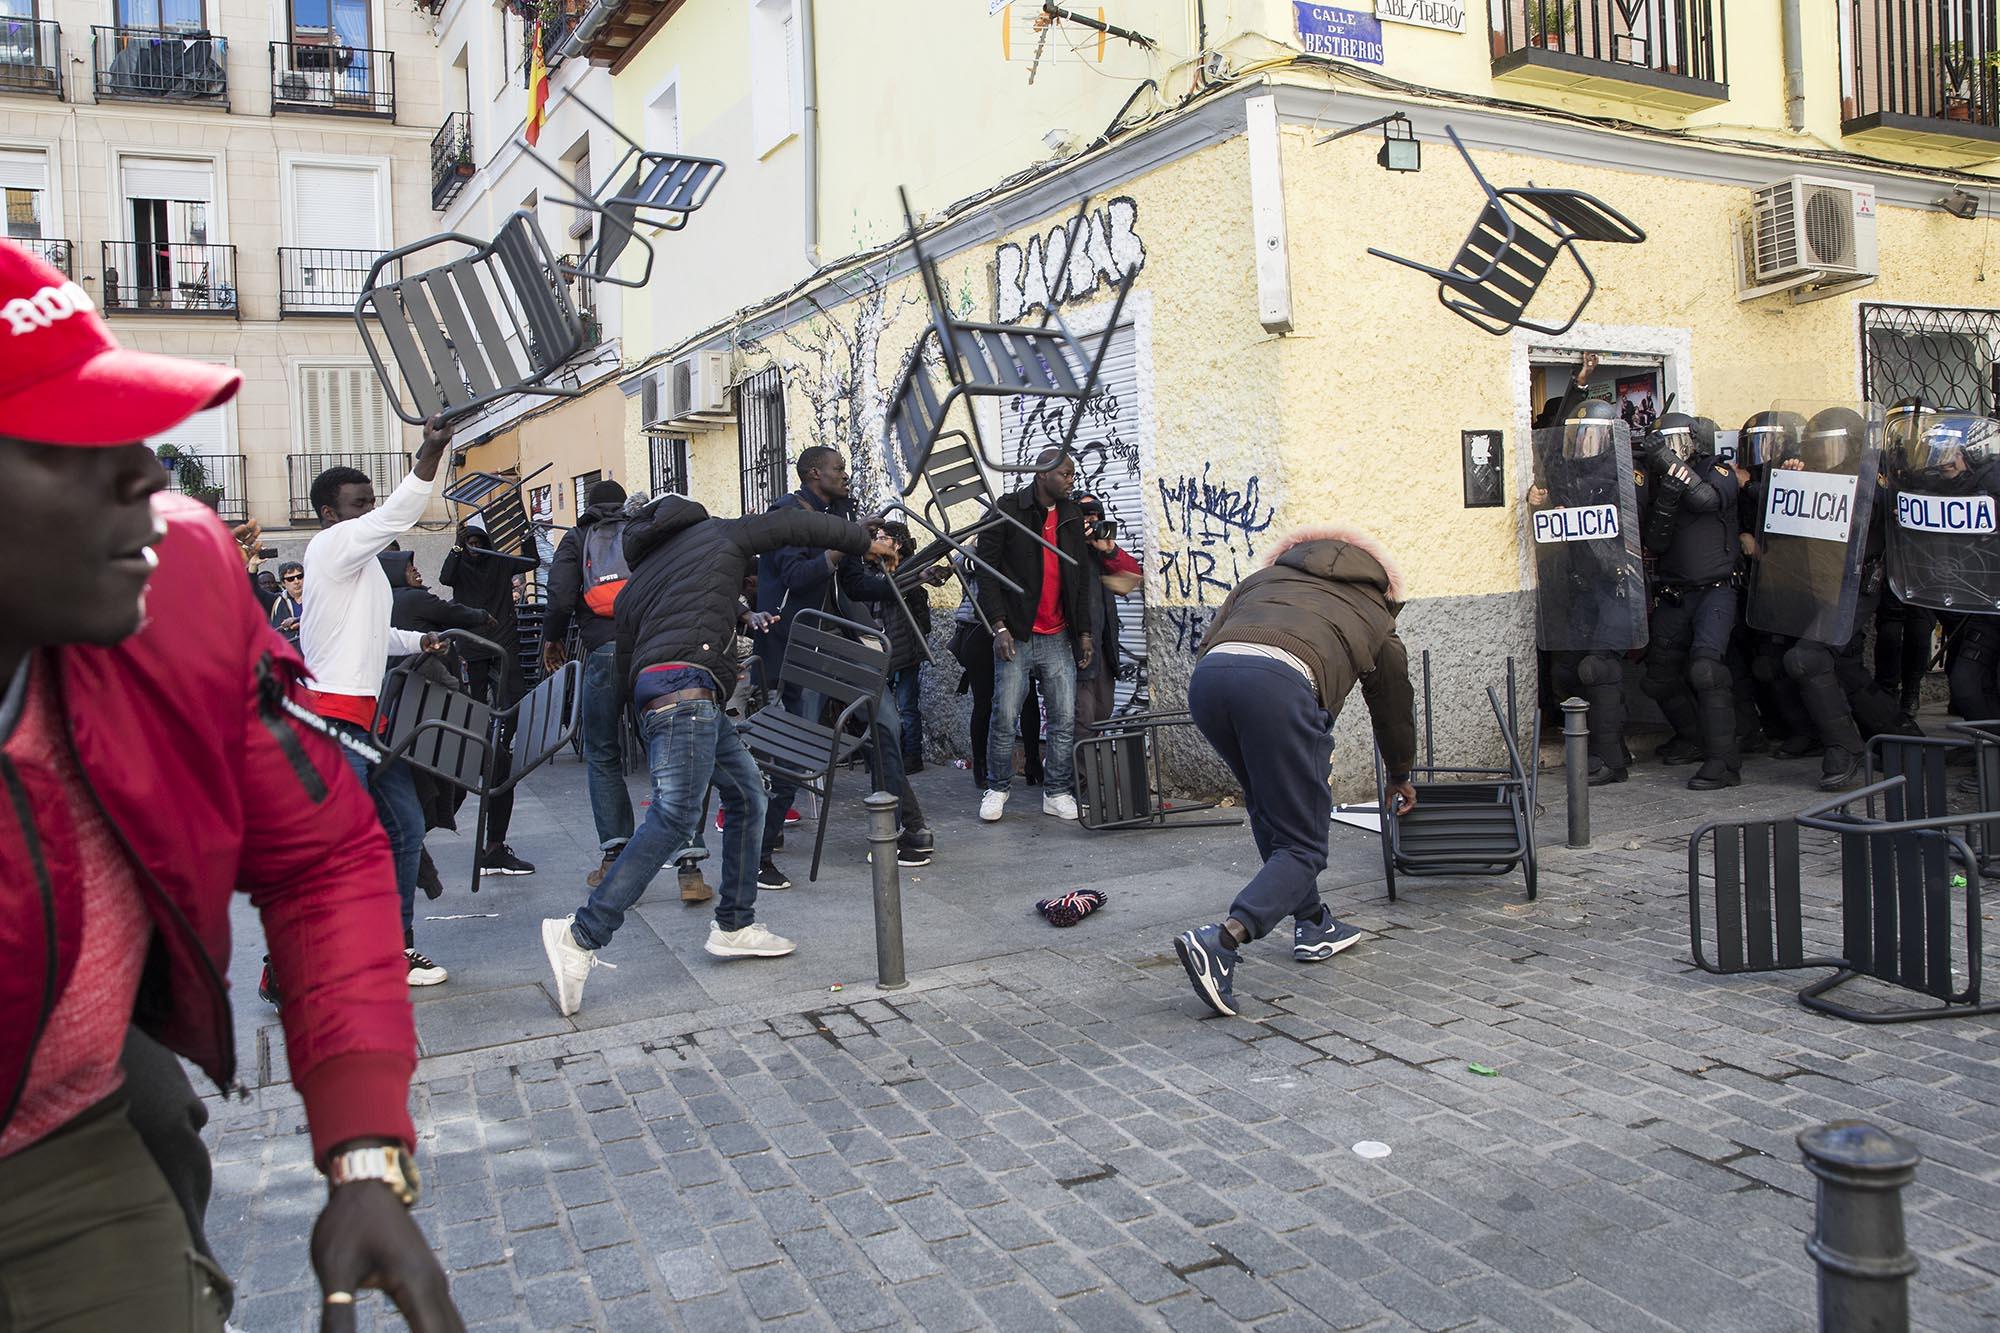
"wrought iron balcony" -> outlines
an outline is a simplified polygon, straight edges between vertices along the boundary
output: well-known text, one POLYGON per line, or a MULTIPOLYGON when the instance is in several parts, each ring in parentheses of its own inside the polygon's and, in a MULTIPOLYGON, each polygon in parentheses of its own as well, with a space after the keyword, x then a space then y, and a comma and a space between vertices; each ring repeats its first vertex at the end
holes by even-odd
POLYGON ((11 243, 35 253, 69 277, 75 278, 73 243, 66 239, 56 238, 7 238, 11 243))
POLYGON ((385 497, 410 470, 409 454, 399 452, 294 453, 287 457, 290 499, 290 518, 295 523, 309 523, 318 521, 310 500, 312 482, 323 472, 333 467, 352 467, 368 475, 373 482, 378 497, 385 497))
POLYGON ((1726 0, 1499 0, 1494 9, 1498 26, 1492 33, 1494 78, 1559 91, 1580 92, 1680 112, 1721 103, 1728 98, 1724 35, 1726 0))
POLYGON ((431 172, 434 210, 441 211, 446 208, 476 171, 468 113, 459 112, 450 114, 431 143, 431 172))
POLYGON ((102 290, 99 302, 107 312, 142 314, 187 314, 240 316, 235 271, 235 247, 231 245, 128 241, 102 243, 102 290))
POLYGON ((61 98, 61 36, 59 23, 53 19, 0 18, 0 93, 46 93, 61 98))
MULTIPOLYGON (((281 317, 304 315, 351 316, 373 265, 383 255, 383 250, 281 247, 278 252, 280 268, 279 312, 281 317)), ((392 279, 401 275, 399 263, 386 274, 392 279)))
POLYGON ((1842 129, 1845 134, 1878 143, 1936 147, 2000 142, 2000 24, 1996 24, 1996 0, 1841 0, 1848 10, 1844 29, 1849 55, 1843 81, 1842 129))
POLYGON ((186 454, 167 446, 159 455, 169 474, 168 489, 193 497, 214 510, 226 523, 242 523, 248 520, 248 499, 245 484, 245 456, 240 454, 186 454))
POLYGON ((226 70, 227 39, 199 29, 106 27, 92 27, 94 86, 97 99, 164 101, 229 107, 226 70))
POLYGON ((395 111, 394 52, 324 43, 271 43, 270 48, 273 111, 370 116, 394 120, 395 111))

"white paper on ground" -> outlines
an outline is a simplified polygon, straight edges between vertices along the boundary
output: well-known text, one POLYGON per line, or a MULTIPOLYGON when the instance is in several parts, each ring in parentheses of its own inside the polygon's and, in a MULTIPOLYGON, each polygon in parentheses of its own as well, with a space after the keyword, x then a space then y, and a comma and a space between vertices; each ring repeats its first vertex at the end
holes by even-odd
POLYGON ((1371 803, 1363 805, 1336 805, 1331 816, 1334 821, 1372 832, 1379 832, 1381 826, 1379 806, 1371 803))

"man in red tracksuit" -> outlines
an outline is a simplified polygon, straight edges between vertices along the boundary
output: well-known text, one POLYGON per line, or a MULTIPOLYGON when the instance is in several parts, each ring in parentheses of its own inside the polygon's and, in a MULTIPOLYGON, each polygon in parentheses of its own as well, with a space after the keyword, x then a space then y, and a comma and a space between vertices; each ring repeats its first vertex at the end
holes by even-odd
POLYGON ((393 872, 381 824, 336 746, 284 708, 303 665, 249 596, 238 546, 208 508, 162 491, 167 475, 144 440, 234 396, 236 371, 118 349, 82 288, 22 249, 0 245, 0 490, 10 502, 0 544, 0 788, 0 1308, 17 1328, 217 1330, 228 1282, 191 1249, 188 1221, 125 1111, 120 1051, 133 1024, 228 1087, 235 1080, 234 1035, 225 983, 232 893, 251 896, 287 991, 282 1017, 290 1067, 330 1189, 311 1241, 330 1329, 352 1329, 356 1288, 386 1288, 415 1330, 461 1330, 440 1269, 406 1210, 416 1191, 407 1096, 416 1054, 393 872))

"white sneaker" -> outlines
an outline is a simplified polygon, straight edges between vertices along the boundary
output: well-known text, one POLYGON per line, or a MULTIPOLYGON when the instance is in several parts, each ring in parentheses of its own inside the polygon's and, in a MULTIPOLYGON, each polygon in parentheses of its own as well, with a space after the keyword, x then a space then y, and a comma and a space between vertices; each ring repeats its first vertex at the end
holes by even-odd
POLYGON ((405 948, 408 985, 419 987, 437 985, 447 980, 448 972, 414 948, 405 948))
POLYGON ((997 822, 1001 819, 1008 800, 1008 792, 987 789, 983 794, 979 810, 979 819, 984 822, 997 822))
POLYGON ((572 930, 572 917, 544 919, 542 926, 542 942, 555 979, 559 1012, 566 1017, 578 1012, 585 983, 592 968, 598 966, 615 969, 616 965, 603 961, 595 951, 586 949, 577 943, 572 930))
POLYGON ((734 931, 724 931, 717 922, 711 921, 709 934, 704 947, 707 953, 723 958, 758 957, 781 957, 791 954, 796 947, 792 941, 774 934, 760 923, 753 923, 734 931))
POLYGON ((1066 794, 1045 794, 1042 802, 1043 814, 1072 821, 1079 819, 1079 810, 1074 795, 1066 794))

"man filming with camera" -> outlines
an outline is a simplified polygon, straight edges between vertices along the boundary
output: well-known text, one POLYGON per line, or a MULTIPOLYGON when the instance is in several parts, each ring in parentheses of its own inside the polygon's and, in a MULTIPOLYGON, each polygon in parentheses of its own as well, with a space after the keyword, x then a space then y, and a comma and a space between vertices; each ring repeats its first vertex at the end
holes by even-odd
POLYGON ((1143 581, 1142 567, 1134 557, 1117 545, 1118 521, 1108 517, 1101 498, 1086 492, 1075 497, 1083 516, 1085 541, 1101 587, 1100 615, 1094 631, 1097 651, 1090 662, 1078 670, 1074 728, 1079 739, 1087 738, 1093 727, 1110 717, 1114 707, 1115 687, 1120 665, 1120 616, 1117 600, 1139 589, 1143 581))

